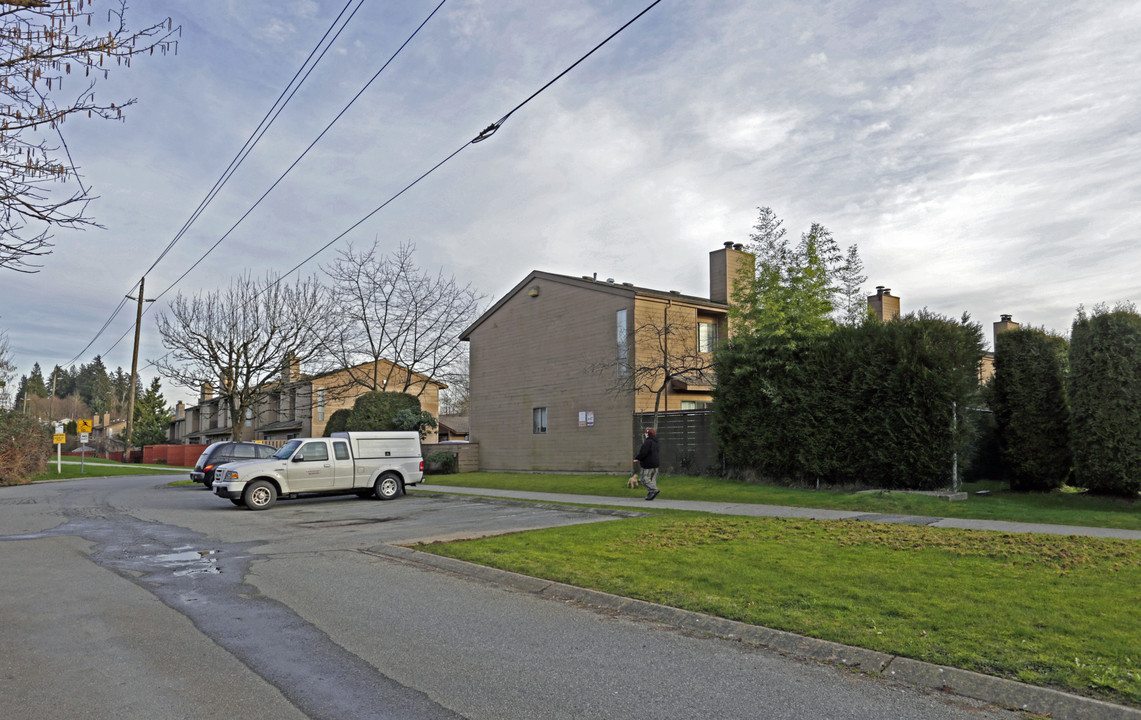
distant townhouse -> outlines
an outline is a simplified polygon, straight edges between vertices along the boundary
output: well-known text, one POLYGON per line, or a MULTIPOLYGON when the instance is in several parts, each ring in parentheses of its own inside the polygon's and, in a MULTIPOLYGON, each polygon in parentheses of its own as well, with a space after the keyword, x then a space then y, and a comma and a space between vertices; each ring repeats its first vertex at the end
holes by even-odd
MULTIPOLYGON (((356 399, 369 391, 371 386, 360 383, 362 375, 378 379, 377 386, 418 396, 422 409, 436 416, 439 409, 439 392, 447 385, 383 359, 373 363, 366 363, 349 368, 310 376, 302 374, 298 362, 283 365, 281 379, 269 388, 264 401, 255 408, 247 409, 239 437, 243 440, 279 444, 292 438, 321 436, 330 417, 339 409, 351 409, 356 399)), ((183 444, 207 444, 233 437, 229 409, 224 399, 214 396, 212 385, 204 383, 196 406, 184 407, 181 402, 176 406, 170 432, 171 442, 183 444)), ((433 430, 425 439, 426 443, 436 442, 436 434, 433 430)))

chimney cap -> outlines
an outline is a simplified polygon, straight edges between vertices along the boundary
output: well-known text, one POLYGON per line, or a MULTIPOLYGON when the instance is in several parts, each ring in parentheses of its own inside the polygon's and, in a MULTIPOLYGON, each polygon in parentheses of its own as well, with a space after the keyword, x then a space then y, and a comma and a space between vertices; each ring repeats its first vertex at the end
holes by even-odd
POLYGON ((723 243, 724 247, 728 249, 733 247, 734 243, 731 241, 726 241, 723 243))
POLYGON ((1001 314, 1000 317, 1000 321, 1003 322, 1010 322, 1012 318, 1012 314, 1001 314))

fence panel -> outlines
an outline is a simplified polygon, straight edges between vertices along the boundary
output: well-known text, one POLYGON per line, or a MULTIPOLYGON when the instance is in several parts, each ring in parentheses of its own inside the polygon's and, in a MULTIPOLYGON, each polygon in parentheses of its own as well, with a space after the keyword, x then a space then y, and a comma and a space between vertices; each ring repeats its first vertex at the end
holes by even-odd
MULTIPOLYGON (((659 412, 657 432, 662 472, 689 475, 720 475, 720 456, 712 430, 712 412, 708 410, 687 411, 659 412)), ((642 444, 644 429, 653 426, 654 413, 639 413, 634 415, 634 451, 642 444)))

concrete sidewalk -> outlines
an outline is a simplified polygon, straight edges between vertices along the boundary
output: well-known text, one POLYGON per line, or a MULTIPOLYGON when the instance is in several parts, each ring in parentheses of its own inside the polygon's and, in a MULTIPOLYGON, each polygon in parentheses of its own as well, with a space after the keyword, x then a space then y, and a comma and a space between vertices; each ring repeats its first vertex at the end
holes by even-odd
POLYGON ((599 496, 474 488, 421 484, 412 490, 558 503, 603 505, 647 511, 660 508, 745 516, 867 521, 872 522, 923 525, 932 527, 998 531, 1002 532, 1084 536, 1132 540, 1141 540, 1141 531, 1118 529, 974 519, 942 518, 933 516, 901 515, 744 503, 731 503, 668 499, 668 495, 661 495, 652 502, 645 501, 642 497, 599 496))

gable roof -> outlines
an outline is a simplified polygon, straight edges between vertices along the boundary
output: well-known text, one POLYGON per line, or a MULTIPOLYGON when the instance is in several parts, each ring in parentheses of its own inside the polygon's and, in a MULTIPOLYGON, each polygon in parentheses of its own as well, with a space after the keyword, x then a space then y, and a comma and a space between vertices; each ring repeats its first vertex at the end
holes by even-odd
POLYGON ((459 335, 461 340, 468 341, 472 332, 498 311, 503 305, 520 292, 528 285, 538 280, 550 281, 600 292, 633 298, 637 296, 674 300, 682 300, 694 304, 703 305, 713 310, 727 311, 729 305, 698 296, 684 295, 677 291, 665 291, 636 286, 631 283, 617 283, 613 279, 599 280, 590 276, 575 277, 536 270, 532 270, 526 277, 495 303, 459 335))

